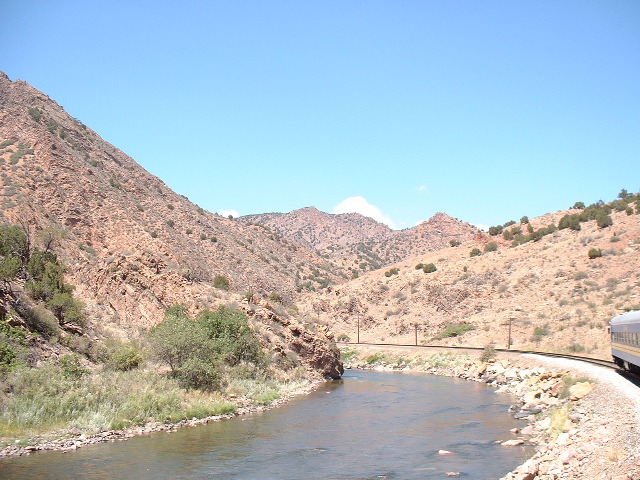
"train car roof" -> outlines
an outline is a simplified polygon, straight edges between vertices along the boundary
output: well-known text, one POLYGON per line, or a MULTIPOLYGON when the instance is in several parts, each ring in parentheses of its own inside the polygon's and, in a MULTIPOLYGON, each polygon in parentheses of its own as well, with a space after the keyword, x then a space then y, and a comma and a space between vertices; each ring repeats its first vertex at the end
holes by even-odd
POLYGON ((611 325, 630 324, 636 324, 640 323, 640 311, 630 311, 625 313, 624 313, 613 318, 610 323, 611 325))

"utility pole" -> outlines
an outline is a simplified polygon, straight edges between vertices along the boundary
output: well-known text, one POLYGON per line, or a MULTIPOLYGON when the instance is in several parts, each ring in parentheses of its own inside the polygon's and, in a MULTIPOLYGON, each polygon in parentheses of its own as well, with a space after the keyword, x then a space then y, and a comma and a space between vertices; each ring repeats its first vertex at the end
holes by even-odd
POLYGON ((359 345, 360 341, 360 318, 359 313, 357 316, 356 314, 357 322, 357 342, 359 345))
POLYGON ((417 347, 418 343, 418 324, 416 323, 414 324, 415 330, 415 344, 417 347))
POLYGON ((510 350, 511 345, 512 341, 512 323, 513 317, 509 317, 509 321, 508 340, 508 345, 507 349, 510 350))

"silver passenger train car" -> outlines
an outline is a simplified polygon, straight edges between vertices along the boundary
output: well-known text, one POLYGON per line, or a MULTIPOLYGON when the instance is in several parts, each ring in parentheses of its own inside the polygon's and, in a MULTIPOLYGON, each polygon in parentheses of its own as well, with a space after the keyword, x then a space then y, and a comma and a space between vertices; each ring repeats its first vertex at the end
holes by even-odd
POLYGON ((612 355, 615 363, 620 367, 626 370, 636 373, 640 373, 640 311, 630 311, 613 318, 610 323, 611 343, 612 355))

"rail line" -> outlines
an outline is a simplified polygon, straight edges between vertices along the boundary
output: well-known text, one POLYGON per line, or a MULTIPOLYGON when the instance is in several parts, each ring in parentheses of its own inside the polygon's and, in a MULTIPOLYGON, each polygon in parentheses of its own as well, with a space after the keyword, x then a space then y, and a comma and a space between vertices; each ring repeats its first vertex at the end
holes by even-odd
MULTIPOLYGON (((532 354, 544 356, 574 360, 593 364, 615 370, 620 368, 612 361, 588 357, 564 354, 526 350, 499 348, 495 348, 496 352, 528 354, 532 354)), ((456 346, 444 345, 399 344, 387 343, 352 342, 338 342, 339 344, 350 345, 359 345, 389 347, 405 347, 433 349, 470 350, 482 351, 485 347, 456 346)))

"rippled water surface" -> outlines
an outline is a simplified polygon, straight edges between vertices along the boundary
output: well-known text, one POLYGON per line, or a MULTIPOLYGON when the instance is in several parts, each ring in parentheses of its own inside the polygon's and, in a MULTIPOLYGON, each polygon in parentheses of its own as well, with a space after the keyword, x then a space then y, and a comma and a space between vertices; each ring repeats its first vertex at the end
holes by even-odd
POLYGON ((460 472, 460 479, 488 480, 499 478, 532 454, 529 448, 500 446, 494 442, 513 438, 508 430, 518 424, 506 413, 513 398, 496 392, 483 384, 427 375, 362 371, 347 371, 343 379, 328 383, 312 394, 298 397, 286 405, 269 411, 182 430, 172 434, 160 433, 125 441, 86 447, 70 453, 51 452, 0 461, 0 479, 81 479, 86 480, 145 479, 443 479, 446 472, 460 472), (452 451, 455 455, 438 456, 440 449, 452 451))

